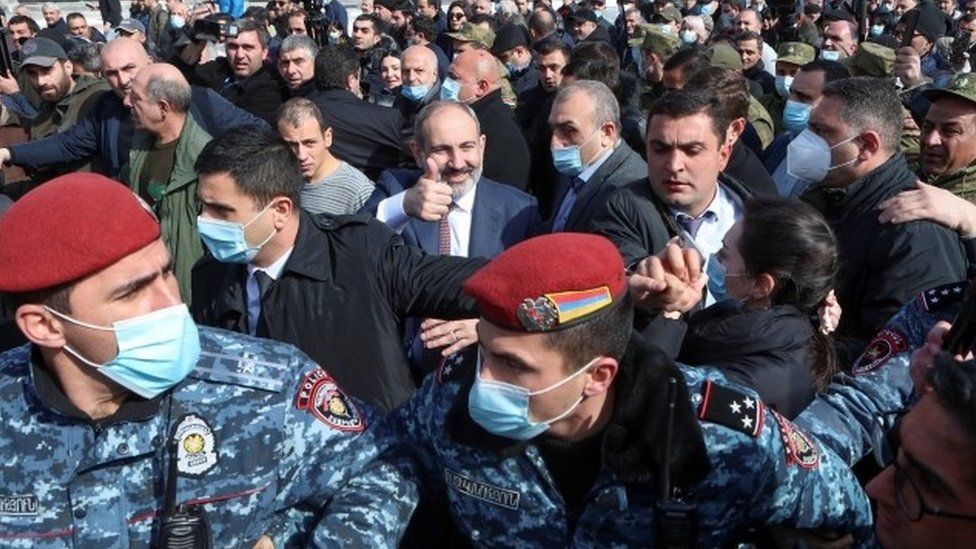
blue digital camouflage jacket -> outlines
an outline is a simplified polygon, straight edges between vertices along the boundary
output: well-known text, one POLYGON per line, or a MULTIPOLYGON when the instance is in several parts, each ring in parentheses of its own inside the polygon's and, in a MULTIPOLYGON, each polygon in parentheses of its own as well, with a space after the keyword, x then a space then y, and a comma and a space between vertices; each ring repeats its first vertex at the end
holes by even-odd
POLYGON ((132 398, 108 421, 96 423, 73 414, 71 406, 51 400, 50 379, 45 369, 31 365, 41 360, 27 345, 0 355, 0 523, 0 547, 149 547, 163 507, 166 472, 173 456, 177 466, 176 502, 202 506, 209 521, 215 547, 251 547, 263 533, 269 535, 277 548, 306 544, 310 539, 323 546, 395 546, 417 501, 413 484, 399 482, 394 469, 375 459, 383 447, 376 441, 373 410, 343 394, 329 375, 292 346, 220 330, 200 328, 202 355, 191 375, 171 392, 150 401, 132 398))

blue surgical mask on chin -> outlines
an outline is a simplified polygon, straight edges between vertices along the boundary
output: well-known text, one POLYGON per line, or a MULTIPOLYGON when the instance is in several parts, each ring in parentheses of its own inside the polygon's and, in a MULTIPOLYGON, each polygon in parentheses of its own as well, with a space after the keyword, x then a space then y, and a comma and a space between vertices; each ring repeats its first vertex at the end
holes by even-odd
POLYGON ((430 86, 421 84, 414 86, 403 85, 401 89, 401 93, 403 97, 412 102, 417 103, 424 99, 430 90, 430 86))
POLYGON ((198 330, 185 304, 179 304, 129 319, 115 322, 111 328, 85 323, 45 306, 50 313, 70 323, 89 329, 114 332, 119 353, 113 359, 103 365, 93 362, 68 345, 64 345, 64 350, 81 362, 98 370, 101 374, 143 398, 151 399, 179 384, 194 368, 200 355, 201 349, 198 330))
POLYGON ((558 388, 585 372, 597 361, 598 357, 567 377, 546 388, 532 392, 523 387, 502 382, 482 379, 480 369, 480 360, 472 387, 469 393, 468 403, 469 413, 472 419, 485 430, 495 435, 511 439, 525 441, 544 433, 554 423, 570 415, 583 400, 582 395, 567 409, 555 417, 542 421, 532 421, 529 416, 530 397, 543 394, 558 388))
POLYGON ((841 53, 839 51, 831 50, 822 50, 820 53, 820 59, 827 61, 839 61, 841 57, 841 53))
POLYGON ((229 263, 248 263, 253 260, 262 247, 276 235, 276 229, 272 231, 264 241, 255 246, 250 246, 245 239, 245 229, 272 207, 273 201, 263 209, 245 224, 206 218, 198 215, 197 222, 197 227, 199 235, 210 252, 219 261, 229 263))
POLYGON ((581 153, 581 148, 599 133, 599 128, 579 145, 573 145, 565 147, 551 149, 554 168, 560 173, 572 177, 579 175, 584 169, 581 153))
POLYGON ((452 78, 446 77, 441 86, 440 97, 442 100, 451 101, 458 101, 461 86, 459 82, 452 78))

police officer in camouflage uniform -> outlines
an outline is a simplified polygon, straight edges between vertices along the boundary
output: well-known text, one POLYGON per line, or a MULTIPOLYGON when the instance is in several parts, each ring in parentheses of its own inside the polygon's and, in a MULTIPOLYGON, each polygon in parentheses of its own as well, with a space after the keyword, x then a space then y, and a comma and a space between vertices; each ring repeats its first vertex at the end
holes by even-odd
POLYGON ((99 175, 79 173, 56 178, 26 195, 0 220, 0 290, 16 307, 15 322, 31 343, 0 355, 0 529, 0 545, 7 547, 149 547, 173 539, 165 525, 181 520, 210 526, 192 531, 219 547, 287 547, 314 542, 320 545, 385 547, 395 545, 415 503, 411 485, 397 482, 392 469, 374 459, 379 452, 372 410, 343 394, 329 374, 291 346, 194 325, 180 299, 169 252, 160 239, 160 228, 147 206, 125 187, 99 175))
POLYGON ((930 89, 923 92, 924 97, 932 102, 921 128, 919 168, 918 174, 926 183, 946 189, 967 200, 976 203, 976 75, 965 73, 954 76, 946 89, 930 89))
MULTIPOLYGON (((697 534, 683 541, 690 546, 715 547, 734 540, 750 527, 851 534, 858 545, 870 542, 870 513, 865 497, 845 463, 760 400, 754 392, 731 383, 714 369, 676 366, 657 349, 631 336, 633 310, 622 260, 613 245, 600 236, 560 233, 531 239, 508 249, 467 281, 465 289, 481 306, 479 361, 475 363, 446 361, 411 400, 383 421, 389 431, 404 437, 400 451, 414 458, 400 463, 424 479, 429 497, 445 501, 457 530, 476 546, 491 547, 647 547, 677 534, 676 523, 697 523, 697 534), (677 510, 665 521, 656 504, 677 510), (673 419, 668 419, 668 401, 675 402, 673 419), (661 473, 670 472, 670 486, 661 473)), ((429 520, 425 528, 448 522, 429 520)))

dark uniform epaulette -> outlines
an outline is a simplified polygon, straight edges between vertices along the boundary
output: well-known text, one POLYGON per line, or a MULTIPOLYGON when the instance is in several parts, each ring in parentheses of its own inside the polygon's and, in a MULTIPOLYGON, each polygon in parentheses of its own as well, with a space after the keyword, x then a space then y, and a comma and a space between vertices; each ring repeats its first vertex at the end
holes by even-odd
POLYGON ((366 214, 334 215, 322 213, 310 216, 314 224, 321 229, 328 231, 335 230, 346 225, 365 225, 373 218, 366 214))
POLYGON ((946 310, 949 307, 962 301, 964 296, 966 287, 969 282, 961 281, 940 286, 923 292, 920 296, 923 308, 929 312, 937 312, 946 310))
POLYGON ((477 346, 472 346, 453 354, 441 360, 435 374, 435 378, 438 384, 444 384, 449 383, 463 379, 469 370, 477 367, 477 346))
POLYGON ((762 429, 765 413, 765 408, 762 402, 758 398, 706 381, 702 389, 702 402, 698 411, 698 416, 701 420, 719 424, 753 437, 758 437, 762 429))

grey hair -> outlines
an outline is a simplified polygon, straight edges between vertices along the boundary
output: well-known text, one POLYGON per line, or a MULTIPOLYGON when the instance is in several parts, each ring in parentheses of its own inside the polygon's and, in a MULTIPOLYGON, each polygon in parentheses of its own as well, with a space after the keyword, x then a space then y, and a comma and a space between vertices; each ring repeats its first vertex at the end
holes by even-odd
POLYGON ((840 103, 840 118, 858 134, 868 130, 877 131, 881 138, 881 148, 886 152, 893 152, 898 149, 903 129, 903 119, 899 114, 901 110, 901 104, 892 80, 865 76, 859 76, 833 81, 824 86, 823 97, 836 97, 840 103))
POLYGON ((51 2, 47 2, 43 4, 42 5, 41 9, 44 10, 54 10, 60 12, 60 9, 55 3, 51 2))
POLYGON ((149 102, 156 104, 164 100, 169 104, 174 112, 180 113, 184 113, 188 112, 191 102, 191 88, 185 79, 167 78, 163 76, 158 76, 149 80, 146 87, 146 95, 149 102))
POLYGON ((474 111, 466 104, 458 102, 437 100, 432 102, 421 110, 416 119, 414 125, 414 134, 417 146, 422 151, 427 152, 429 145, 427 132, 426 128, 428 120, 441 111, 447 109, 453 108, 462 112, 475 122, 477 135, 481 135, 480 123, 474 111))
POLYGON ((279 57, 284 54, 299 50, 304 50, 313 61, 318 52, 318 47, 315 41, 307 35, 289 35, 282 41, 278 53, 279 57))
POLYGON ((574 94, 578 92, 586 94, 593 104, 593 122, 598 127, 611 122, 619 132, 621 125, 619 104, 611 89, 601 82, 593 80, 579 80, 560 87, 554 99, 554 106, 566 101, 574 94))
POLYGON ((501 0, 497 5, 497 12, 502 14, 511 15, 518 15, 518 9, 516 3, 512 0, 501 0))

